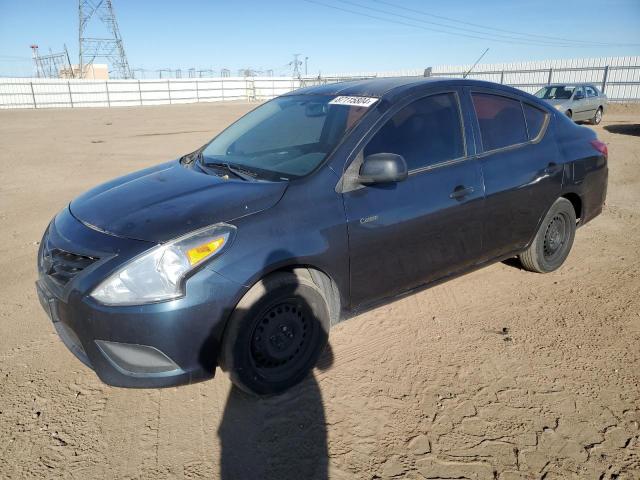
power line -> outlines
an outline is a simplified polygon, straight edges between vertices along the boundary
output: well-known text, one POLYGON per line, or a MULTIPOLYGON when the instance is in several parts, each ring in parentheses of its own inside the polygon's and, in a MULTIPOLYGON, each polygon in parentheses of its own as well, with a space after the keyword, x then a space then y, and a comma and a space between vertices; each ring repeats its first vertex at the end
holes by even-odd
MULTIPOLYGON (((320 5, 329 8, 370 18, 396 24, 418 28, 423 30, 470 38, 504 43, 504 41, 484 36, 472 35, 461 33, 457 33, 439 29, 427 27, 423 25, 419 25, 391 18, 387 18, 337 6, 314 0, 303 0, 309 3, 320 5)), ((532 43, 520 41, 521 42, 511 42, 529 45, 532 43)))
MULTIPOLYGON (((419 19, 409 16, 373 7, 367 6, 348 0, 337 0, 339 1, 359 8, 414 21, 460 31, 465 33, 468 32, 485 36, 495 37, 511 41, 525 42, 536 45, 555 46, 573 46, 577 47, 588 46, 592 47, 597 45, 593 43, 587 45, 587 42, 579 43, 573 45, 567 42, 577 42, 572 40, 564 41, 556 41, 531 39, 515 37, 512 35, 508 35, 497 33, 485 32, 464 27, 454 26, 426 20, 419 19)), ((421 13, 412 9, 409 11, 421 13)), ((596 46, 603 46, 601 44, 596 46)))
MULTIPOLYGON (((309 3, 320 5, 324 7, 391 23, 418 28, 423 30, 441 33, 456 36, 490 41, 500 43, 505 43, 506 39, 495 38, 483 32, 482 35, 478 35, 456 32, 429 27, 392 18, 384 17, 346 8, 341 7, 315 0, 303 0, 309 3)), ((583 48, 588 46, 586 45, 553 44, 537 41, 537 42, 516 38, 509 38, 508 42, 512 44, 539 46, 573 47, 583 48)), ((413 22, 434 23, 423 20, 418 20, 410 17, 395 13, 363 6, 343 0, 339 0, 345 3, 349 3, 360 8, 378 11, 386 14, 408 19, 413 22)), ((459 28, 457 27, 445 26, 445 28, 459 28)))
POLYGON ((595 42, 571 39, 560 37, 520 32, 469 22, 449 17, 438 15, 407 7, 383 0, 371 0, 373 2, 389 6, 396 9, 410 12, 429 17, 470 26, 512 34, 520 36, 544 39, 555 41, 568 42, 592 46, 636 46, 640 44, 611 43, 595 42))

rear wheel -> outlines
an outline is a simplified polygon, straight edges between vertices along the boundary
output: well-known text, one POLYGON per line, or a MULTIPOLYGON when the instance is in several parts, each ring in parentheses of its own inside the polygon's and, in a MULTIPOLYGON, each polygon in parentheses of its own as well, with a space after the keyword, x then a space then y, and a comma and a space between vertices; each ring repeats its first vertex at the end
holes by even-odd
POLYGON ((573 206, 570 201, 564 198, 559 198, 552 206, 545 217, 532 243, 527 250, 520 255, 520 261, 524 268, 530 271, 541 273, 547 273, 555 270, 563 264, 571 249, 575 235, 576 225, 576 216, 573 206))
POLYGON ((239 303, 231 317, 225 331, 220 361, 221 367, 228 372, 234 384, 246 392, 257 395, 280 393, 303 380, 316 363, 327 342, 330 323, 330 313, 325 293, 313 280, 307 270, 301 269, 294 272, 279 272, 267 277, 254 286, 239 303))
POLYGON ((591 122, 593 125, 597 125, 600 124, 602 120, 603 112, 602 107, 599 107, 596 111, 593 118, 592 117, 591 122))

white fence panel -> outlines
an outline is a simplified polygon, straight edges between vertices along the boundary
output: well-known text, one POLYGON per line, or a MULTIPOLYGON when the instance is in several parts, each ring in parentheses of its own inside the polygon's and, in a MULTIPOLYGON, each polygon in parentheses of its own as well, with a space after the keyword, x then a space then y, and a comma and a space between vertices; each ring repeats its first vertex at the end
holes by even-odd
MULTIPOLYGON (((301 87, 342 81, 376 77, 405 76, 423 77, 424 70, 402 70, 393 72, 373 72, 314 78, 295 79, 288 77, 232 77, 101 81, 28 78, 0 78, 0 108, 111 107, 244 100, 266 100, 301 87)), ((531 93, 551 82, 589 82, 604 88, 607 95, 612 101, 640 101, 640 56, 632 57, 608 57, 585 59, 554 60, 496 64, 478 64, 467 77, 510 85, 531 93)), ((472 65, 442 65, 430 69, 432 76, 462 77, 472 65)))

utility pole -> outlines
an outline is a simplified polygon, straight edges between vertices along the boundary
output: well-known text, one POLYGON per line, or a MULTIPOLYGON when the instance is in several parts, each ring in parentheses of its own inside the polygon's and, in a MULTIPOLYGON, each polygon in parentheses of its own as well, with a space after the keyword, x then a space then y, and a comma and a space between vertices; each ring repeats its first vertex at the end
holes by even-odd
POLYGON ((307 56, 305 56, 304 67, 305 73, 305 77, 308 76, 308 61, 309 57, 307 56))
POLYGON ((38 46, 39 45, 33 44, 29 47, 32 49, 32 57, 34 64, 36 76, 38 78, 42 77, 41 76, 41 67, 39 59, 38 46))
MULTIPOLYGON (((133 76, 126 55, 111 0, 79 0, 78 6, 79 18, 78 40, 79 44, 79 75, 82 79, 85 74, 85 67, 94 63, 95 59, 99 58, 105 60, 117 77, 127 79, 133 76), (91 36, 90 27, 99 22, 103 23, 102 29, 106 28, 107 32, 110 36, 103 36, 98 38, 91 36)), ((100 28, 95 31, 100 32, 100 28)))

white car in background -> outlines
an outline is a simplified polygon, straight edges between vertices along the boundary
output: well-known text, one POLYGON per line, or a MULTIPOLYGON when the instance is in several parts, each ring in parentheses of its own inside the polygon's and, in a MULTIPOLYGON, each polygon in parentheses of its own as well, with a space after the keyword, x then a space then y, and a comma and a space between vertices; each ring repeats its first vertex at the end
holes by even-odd
POLYGON ((575 121, 587 121, 595 125, 600 123, 608 101, 606 95, 598 90, 593 84, 585 83, 579 83, 575 84, 551 84, 540 89, 535 96, 544 100, 558 110, 564 113, 575 121))

